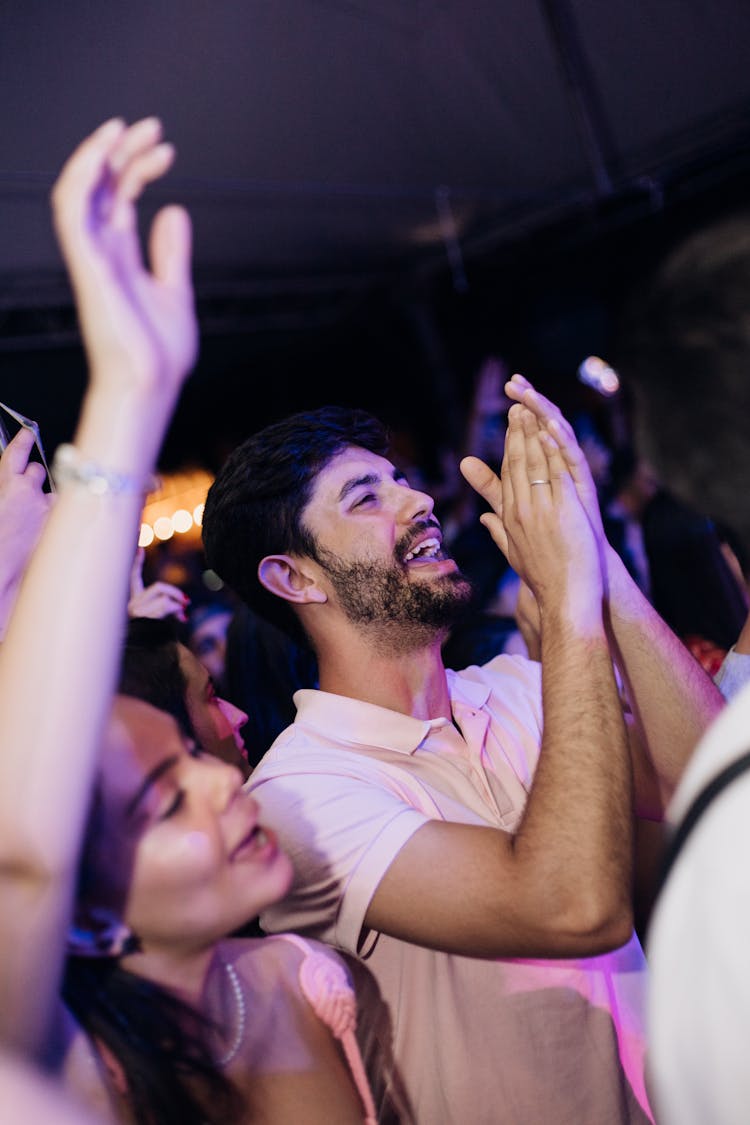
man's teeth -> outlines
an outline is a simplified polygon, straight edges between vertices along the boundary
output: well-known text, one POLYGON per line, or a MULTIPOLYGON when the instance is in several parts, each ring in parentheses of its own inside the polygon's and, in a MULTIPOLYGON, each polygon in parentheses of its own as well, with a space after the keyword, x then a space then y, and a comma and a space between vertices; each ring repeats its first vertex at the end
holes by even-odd
POLYGON ((422 541, 417 547, 407 553, 405 557, 405 562, 411 561, 417 557, 434 557, 440 549, 440 541, 434 537, 422 541))

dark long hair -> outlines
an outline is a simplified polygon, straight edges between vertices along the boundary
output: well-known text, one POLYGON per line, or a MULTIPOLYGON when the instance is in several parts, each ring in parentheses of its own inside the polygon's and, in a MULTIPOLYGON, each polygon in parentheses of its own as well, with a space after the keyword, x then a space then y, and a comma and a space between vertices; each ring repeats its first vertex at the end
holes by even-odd
POLYGON ((166 989, 123 968, 116 958, 70 956, 67 960, 62 991, 64 1002, 90 1037, 106 1046, 123 1069, 130 1108, 137 1125, 231 1125, 239 1120, 243 1102, 237 1090, 215 1064, 207 1046, 207 1033, 212 1023, 166 989))
MULTIPOLYGON (((104 1043, 123 1070, 131 1110, 137 1125, 230 1125, 239 1120, 243 1102, 236 1088, 216 1065, 207 1046, 212 1023, 169 990, 126 970, 115 957, 67 956, 62 989, 63 999, 78 1022, 94 1041, 104 1043)), ((192 733, 184 700, 185 682, 179 666, 176 645, 177 637, 171 623, 162 620, 134 619, 129 626, 118 690, 146 700, 172 714, 188 735, 192 733)), ((101 876, 98 867, 96 842, 105 828, 100 794, 94 789, 78 872, 77 902, 91 901, 101 876)))
POLYGON ((183 637, 175 618, 129 618, 122 653, 118 689, 120 693, 141 699, 170 714, 176 719, 183 733, 190 737, 194 735, 185 700, 187 684, 180 665, 178 645, 183 637))

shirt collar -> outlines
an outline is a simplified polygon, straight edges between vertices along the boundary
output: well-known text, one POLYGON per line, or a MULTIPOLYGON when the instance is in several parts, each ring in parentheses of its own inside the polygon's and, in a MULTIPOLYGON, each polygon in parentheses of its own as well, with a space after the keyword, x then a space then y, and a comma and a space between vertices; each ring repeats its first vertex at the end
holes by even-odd
MULTIPOLYGON (((407 754, 413 753, 433 730, 439 730, 450 723, 446 718, 423 720, 372 704, 315 689, 299 689, 293 698, 297 712, 296 721, 315 729, 328 738, 334 729, 339 740, 367 747, 376 746, 407 754)), ((489 688, 486 683, 466 679, 460 674, 447 670, 452 709, 460 709, 462 704, 478 711, 489 697, 489 688)))

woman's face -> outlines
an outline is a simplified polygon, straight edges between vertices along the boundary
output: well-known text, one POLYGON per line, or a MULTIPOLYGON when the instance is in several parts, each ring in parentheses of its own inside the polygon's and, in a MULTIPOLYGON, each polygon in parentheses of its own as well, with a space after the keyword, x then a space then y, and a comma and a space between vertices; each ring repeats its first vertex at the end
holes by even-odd
POLYGON ((292 863, 279 848, 275 836, 260 827, 257 802, 243 790, 241 772, 184 739, 172 717, 138 699, 117 696, 110 721, 100 775, 97 829, 91 858, 96 865, 97 886, 110 905, 115 905, 128 927, 139 936, 144 948, 182 946, 186 949, 228 935, 285 894, 292 880, 292 863))
POLYGON ((239 767, 246 778, 249 774, 249 768, 241 729, 249 719, 247 714, 229 702, 217 696, 214 683, 206 668, 186 646, 178 643, 177 648, 180 668, 186 684, 185 703, 194 732, 201 746, 214 755, 239 767))

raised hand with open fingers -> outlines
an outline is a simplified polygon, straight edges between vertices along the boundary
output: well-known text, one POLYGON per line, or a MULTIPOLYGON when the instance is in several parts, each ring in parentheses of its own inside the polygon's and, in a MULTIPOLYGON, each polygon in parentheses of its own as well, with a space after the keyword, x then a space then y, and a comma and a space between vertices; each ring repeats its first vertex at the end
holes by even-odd
POLYGON ((73 286, 92 387, 124 385, 145 393, 155 383, 173 395, 164 402, 169 412, 197 355, 197 327, 191 278, 191 222, 184 208, 173 206, 162 207, 152 222, 148 243, 148 264, 143 261, 135 206, 146 187, 166 173, 174 159, 173 145, 163 142, 160 120, 149 116, 129 126, 119 118, 108 121, 86 138, 67 160, 52 190, 52 210, 56 235, 73 286))
POLYGON ((540 428, 535 415, 519 404, 509 410, 508 427, 502 470, 499 479, 485 463, 475 458, 465 458, 460 467, 467 480, 493 508, 479 517, 514 569, 533 592, 542 609, 559 607, 563 604, 590 607, 600 614, 603 583, 599 544, 578 495, 567 462, 553 438, 540 428))
POLYGON ((541 429, 553 438, 566 464, 582 504, 588 515, 600 544, 607 543, 602 521, 597 490, 586 457, 579 445, 572 427, 557 406, 535 389, 525 377, 516 372, 505 385, 505 392, 512 400, 525 406, 536 418, 541 429))

